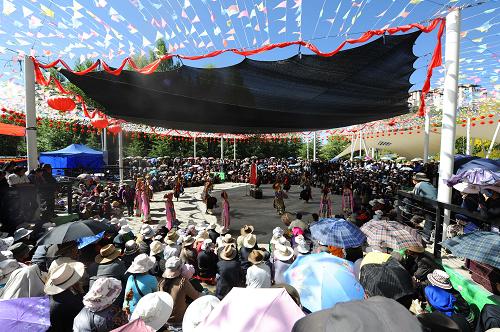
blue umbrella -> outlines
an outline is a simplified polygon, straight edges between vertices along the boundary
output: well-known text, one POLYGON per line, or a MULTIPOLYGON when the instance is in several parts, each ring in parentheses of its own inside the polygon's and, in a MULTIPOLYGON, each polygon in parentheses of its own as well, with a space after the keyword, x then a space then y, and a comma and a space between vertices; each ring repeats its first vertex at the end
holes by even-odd
POLYGON ((500 269, 500 234, 494 232, 477 231, 470 233, 445 240, 442 244, 443 247, 448 249, 456 256, 466 258, 487 264, 500 269))
POLYGON ((313 238, 325 245, 333 246, 341 248, 352 248, 361 246, 366 240, 366 236, 357 226, 350 222, 339 218, 324 218, 310 226, 310 230, 313 238))
POLYGON ((84 237, 82 237, 76 240, 78 247, 78 249, 81 249, 89 245, 98 241, 103 237, 105 232, 103 232, 105 231, 101 232, 96 235, 84 237))
POLYGON ((0 325, 2 331, 18 331, 45 332, 51 326, 50 321, 50 301, 48 297, 34 297, 30 298, 23 298, 4 300, 0 301, 0 325))
POLYGON ((364 298, 364 292, 363 288, 354 276, 353 268, 353 264, 350 262, 326 253, 318 253, 298 257, 284 273, 285 282, 296 288, 300 295, 301 302, 304 307, 313 312, 333 307, 337 303, 355 300, 360 300, 364 298))

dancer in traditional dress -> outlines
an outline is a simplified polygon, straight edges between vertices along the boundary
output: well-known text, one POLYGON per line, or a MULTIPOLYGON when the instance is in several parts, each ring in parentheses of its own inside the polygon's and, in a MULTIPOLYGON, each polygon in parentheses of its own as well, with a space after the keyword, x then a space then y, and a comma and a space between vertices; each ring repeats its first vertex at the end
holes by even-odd
POLYGON ((173 194, 177 201, 178 201, 181 194, 183 194, 184 190, 184 189, 183 185, 184 181, 181 174, 178 174, 175 185, 174 186, 174 194, 173 194))
POLYGON ((329 188, 325 187, 322 192, 321 200, 320 202, 320 206, 319 217, 322 218, 331 218, 332 216, 332 203, 331 196, 329 193, 329 188))
POLYGON ((354 209, 353 195, 352 191, 348 186, 344 186, 342 193, 342 210, 344 213, 346 217, 351 215, 354 209))
POLYGON ((311 198, 312 199, 311 181, 309 172, 306 171, 302 177, 301 180, 301 184, 300 184, 303 189, 300 194, 300 199, 304 200, 307 204, 311 198))
POLYGON ((174 194, 173 192, 168 192, 170 193, 165 194, 164 198, 166 199, 165 203, 166 215, 167 222, 166 226, 170 231, 174 226, 176 222, 176 214, 173 200, 174 194))
POLYGON ((288 198, 287 194, 282 190, 281 183, 277 182, 273 185, 273 189, 275 190, 274 207, 276 208, 278 214, 281 215, 285 212, 286 206, 285 208, 284 198, 288 198))
POLYGON ((201 197, 202 200, 206 205, 208 197, 210 197, 210 194, 213 189, 213 185, 211 181, 212 180, 207 180, 205 183, 203 191, 201 197))
POLYGON ((285 172, 283 179, 283 188, 287 194, 290 189, 291 189, 290 178, 288 174, 286 173, 285 172))
POLYGON ((151 221, 150 210, 150 201, 152 198, 152 190, 150 184, 150 180, 149 176, 146 176, 143 186, 144 189, 143 189, 141 197, 142 203, 141 208, 142 216, 141 214, 142 220, 142 222, 146 223, 150 221, 151 221))
POLYGON ((222 224, 224 228, 229 229, 230 225, 230 205, 228 199, 228 195, 226 191, 222 191, 221 196, 222 200, 223 198, 222 209, 221 218, 222 224))
POLYGON ((142 194, 144 190, 144 182, 142 178, 137 178, 136 183, 135 193, 134 204, 135 210, 135 214, 136 218, 141 216, 142 204, 142 194))

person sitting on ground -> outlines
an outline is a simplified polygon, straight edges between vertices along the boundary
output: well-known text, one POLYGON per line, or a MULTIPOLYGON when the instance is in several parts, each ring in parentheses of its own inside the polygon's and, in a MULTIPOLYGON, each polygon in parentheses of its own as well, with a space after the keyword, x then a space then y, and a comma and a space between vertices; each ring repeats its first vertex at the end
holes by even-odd
POLYGON ((154 267, 155 261, 154 257, 149 257, 145 254, 141 254, 136 256, 133 262, 127 271, 130 275, 128 278, 125 289, 125 298, 123 306, 124 310, 129 314, 133 313, 135 306, 141 298, 148 294, 153 292, 157 289, 158 285, 157 279, 148 272, 154 267))
POLYGON ((239 261, 237 258, 237 251, 235 245, 228 245, 223 248, 219 255, 219 260, 217 264, 217 272, 218 276, 217 281, 215 294, 219 299, 223 299, 231 290, 233 287, 237 287, 242 286, 243 282, 244 275, 239 261))
POLYGON ((95 262, 89 266, 88 271, 90 278, 90 287, 96 279, 100 277, 111 277, 115 278, 119 280, 123 280, 123 277, 126 271, 125 265, 120 258, 121 254, 120 250, 116 248, 113 244, 109 244, 103 247, 102 247, 99 253, 95 258, 95 262))
POLYGON ((253 265, 248 268, 246 275, 246 284, 247 288, 267 288, 271 287, 271 271, 269 267, 264 260, 265 259, 264 252, 260 250, 254 249, 248 257, 248 261, 253 265))
POLYGON ((246 235, 251 234, 253 233, 254 229, 255 228, 251 225, 244 225, 240 230, 240 235, 237 237, 236 242, 238 251, 239 250, 241 249, 243 245, 243 241, 246 235))
POLYGON ((277 244, 272 254, 273 257, 272 262, 272 282, 280 284, 285 282, 284 273, 290 266, 293 262, 294 258, 294 253, 293 249, 289 246, 280 244, 277 244))
POLYGON ((181 250, 181 246, 177 244, 179 237, 175 228, 168 232, 164 240, 164 242, 166 245, 164 249, 164 253, 163 255, 165 260, 173 256, 175 256, 179 257, 181 250))
POLYGON ((214 247, 211 239, 204 239, 202 246, 202 251, 199 253, 197 258, 198 262, 198 266, 199 276, 203 278, 215 278, 217 271, 217 264, 218 260, 217 255, 214 251, 214 247))
POLYGON ((302 213, 298 212, 300 213, 296 213, 296 219, 292 221, 291 222, 288 227, 289 230, 293 230, 293 228, 298 227, 302 229, 302 231, 305 231, 307 228, 306 222, 302 221, 302 213))

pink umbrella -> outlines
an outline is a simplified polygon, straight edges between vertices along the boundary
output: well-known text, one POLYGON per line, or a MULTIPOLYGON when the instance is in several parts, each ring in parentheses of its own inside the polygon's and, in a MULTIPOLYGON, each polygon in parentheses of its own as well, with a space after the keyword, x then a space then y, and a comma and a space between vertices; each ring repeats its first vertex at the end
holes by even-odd
POLYGON ((112 332, 154 332, 154 330, 147 325, 146 326, 145 322, 140 318, 130 322, 129 323, 111 331, 112 332))
POLYGON ((305 316, 302 311, 283 288, 262 288, 258 289, 242 288, 234 287, 226 296, 214 309, 206 319, 197 327, 201 331, 207 332, 234 331, 257 332, 263 331, 284 332, 291 331, 296 321, 305 316))

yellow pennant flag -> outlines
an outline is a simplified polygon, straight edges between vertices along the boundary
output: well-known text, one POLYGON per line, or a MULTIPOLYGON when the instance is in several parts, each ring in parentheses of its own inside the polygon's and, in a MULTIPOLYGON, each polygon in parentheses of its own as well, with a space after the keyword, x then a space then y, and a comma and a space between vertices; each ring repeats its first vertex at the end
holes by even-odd
POLYGON ((40 5, 41 11, 41 13, 46 16, 53 18, 54 18, 54 11, 53 11, 44 5, 42 4, 40 5))

